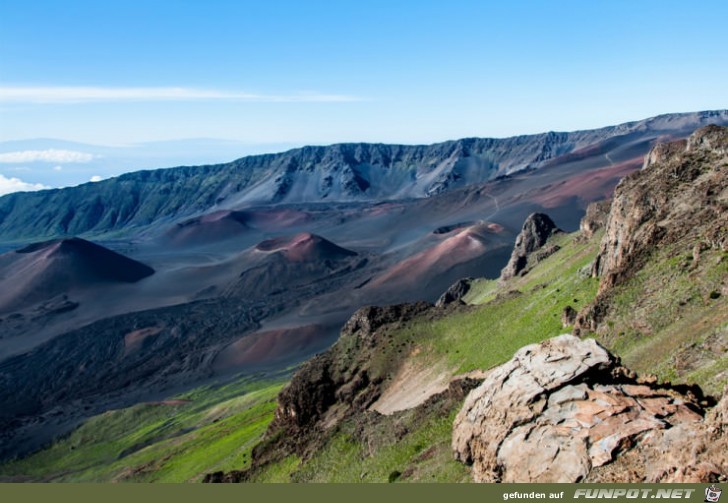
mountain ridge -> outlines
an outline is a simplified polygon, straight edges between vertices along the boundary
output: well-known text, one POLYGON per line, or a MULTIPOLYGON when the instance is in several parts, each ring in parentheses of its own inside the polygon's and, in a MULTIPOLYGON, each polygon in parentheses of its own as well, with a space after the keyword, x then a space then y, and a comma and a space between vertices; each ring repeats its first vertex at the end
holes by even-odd
POLYGON ((228 163, 137 171, 96 183, 29 193, 15 193, 0 197, 0 240, 34 239, 66 235, 90 236, 137 231, 156 223, 167 222, 213 210, 245 208, 261 204, 273 205, 324 202, 363 202, 422 198, 529 169, 545 167, 561 157, 585 151, 608 157, 615 137, 628 144, 624 149, 642 154, 650 143, 665 136, 685 136, 694 129, 709 123, 728 124, 728 109, 680 114, 668 114, 599 129, 570 132, 552 132, 503 138, 467 138, 428 145, 391 145, 379 143, 345 143, 326 146, 307 146, 280 153, 247 156, 228 163))

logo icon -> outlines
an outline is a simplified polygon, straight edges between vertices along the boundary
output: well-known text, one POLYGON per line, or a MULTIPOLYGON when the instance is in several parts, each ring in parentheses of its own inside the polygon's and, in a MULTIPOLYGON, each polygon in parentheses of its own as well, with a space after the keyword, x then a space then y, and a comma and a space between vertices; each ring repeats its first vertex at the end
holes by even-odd
POLYGON ((712 503, 716 503, 719 501, 722 491, 720 488, 713 484, 705 489, 705 502, 712 503))

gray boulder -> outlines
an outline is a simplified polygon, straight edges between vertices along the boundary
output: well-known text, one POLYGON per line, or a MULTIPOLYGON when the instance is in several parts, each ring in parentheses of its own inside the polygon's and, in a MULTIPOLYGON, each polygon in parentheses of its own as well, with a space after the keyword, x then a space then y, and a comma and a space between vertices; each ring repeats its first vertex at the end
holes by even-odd
POLYGON ((473 478, 479 482, 574 482, 586 480, 595 469, 611 462, 617 454, 631 448, 651 432, 664 430, 680 425, 693 425, 701 422, 700 408, 694 396, 681 394, 675 389, 636 379, 633 373, 619 365, 619 360, 593 340, 582 340, 570 335, 562 335, 538 344, 529 345, 519 350, 510 361, 492 370, 481 385, 469 394, 454 424, 452 443, 455 458, 472 466, 473 478))
MULTIPOLYGON (((523 272, 526 268, 528 264, 530 256, 535 252, 543 247, 551 236, 561 231, 551 219, 548 215, 541 213, 533 213, 526 218, 521 231, 517 236, 512 254, 508 263, 501 272, 500 281, 503 282, 523 272)), ((558 247, 554 247, 548 253, 542 254, 537 259, 542 260, 552 253, 558 250, 558 247)))

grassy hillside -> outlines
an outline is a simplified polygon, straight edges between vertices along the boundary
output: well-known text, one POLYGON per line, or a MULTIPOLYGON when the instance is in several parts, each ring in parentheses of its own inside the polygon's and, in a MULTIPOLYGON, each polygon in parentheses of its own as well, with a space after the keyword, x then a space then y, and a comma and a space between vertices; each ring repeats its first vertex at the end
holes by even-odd
POLYGON ((474 290, 482 289, 482 294, 471 294, 470 302, 479 306, 444 318, 433 323, 415 323, 409 331, 423 346, 418 358, 427 363, 433 360, 443 360, 458 373, 467 372, 476 369, 487 369, 510 359, 514 352, 522 346, 570 331, 562 325, 561 314, 568 305, 577 310, 591 301, 596 293, 598 281, 579 271, 592 261, 596 253, 596 240, 582 242, 573 235, 556 235, 549 243, 560 245, 562 249, 542 262, 525 276, 515 278, 493 291, 494 281, 482 281, 474 290))
MULTIPOLYGON (((417 319, 391 332, 389 348, 379 353, 377 366, 387 366, 384 360, 395 359, 403 352, 408 356, 403 360, 416 367, 446 369, 452 374, 490 368, 507 361, 519 347, 572 330, 562 325, 562 312, 568 305, 577 311, 595 299, 599 280, 589 276, 589 266, 597 252, 601 231, 587 242, 576 234, 555 236, 551 242, 562 249, 538 264, 526 276, 514 278, 503 286, 492 280, 476 280, 465 298, 473 306, 460 308, 439 319, 417 319)), ((691 258, 664 249, 652 257, 643 271, 616 291, 613 307, 605 324, 608 330, 590 334, 621 356, 627 365, 641 373, 655 373, 660 379, 681 383, 698 383, 709 393, 718 393, 727 379, 725 342, 727 333, 725 296, 716 294, 728 274, 726 253, 714 251, 704 253, 698 267, 690 266, 691 258), (648 337, 626 327, 651 327, 648 337)), ((294 455, 264 466, 252 475, 252 481, 342 482, 445 481, 470 481, 469 469, 453 460, 451 446, 452 422, 463 401, 451 399, 386 416, 370 413, 356 415, 339 425, 323 446, 304 460, 294 455)))
POLYGON ((249 463, 251 449, 259 440, 272 418, 275 407, 275 398, 283 383, 282 379, 268 379, 245 378, 219 387, 202 387, 161 402, 139 404, 129 408, 109 411, 91 419, 67 437, 59 441, 47 449, 27 458, 0 466, 0 479, 7 481, 34 481, 97 482, 105 481, 174 482, 199 481, 210 470, 227 470, 244 467, 249 463))
MULTIPOLYGON (((592 261, 597 252, 598 236, 587 243, 571 234, 554 236, 549 243, 561 245, 561 250, 543 261, 525 276, 514 278, 501 288, 492 280, 477 280, 466 299, 479 305, 466 306, 436 320, 420 318, 388 333, 388 345, 377 353, 374 367, 389 367, 387 360, 398 360, 404 352, 406 361, 418 368, 443 368, 453 375, 480 369, 487 369, 506 361, 522 346, 570 331, 562 325, 561 314, 568 304, 577 310, 592 300, 596 294, 598 281, 579 271, 592 261)), ((416 408, 386 416, 370 412, 349 419, 340 424, 322 448, 305 461, 294 455, 265 466, 254 474, 252 481, 343 482, 441 481, 461 482, 470 480, 469 469, 453 459, 451 448, 452 423, 463 399, 445 398, 416 408)))
POLYGON ((622 358, 625 364, 639 373, 653 373, 661 380, 682 383, 697 383, 709 394, 719 394, 728 383, 728 300, 723 292, 728 274, 728 252, 713 249, 703 251, 696 261, 690 249, 677 244, 655 251, 647 265, 626 283, 615 288, 610 304, 611 308, 605 323, 599 328, 598 339, 622 358))

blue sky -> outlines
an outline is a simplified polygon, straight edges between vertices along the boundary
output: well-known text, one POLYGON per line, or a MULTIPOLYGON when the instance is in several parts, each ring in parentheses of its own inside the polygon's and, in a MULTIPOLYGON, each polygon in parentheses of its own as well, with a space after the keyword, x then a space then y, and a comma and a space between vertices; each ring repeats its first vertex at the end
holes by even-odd
MULTIPOLYGON (((0 1, 0 141, 51 138, 101 145, 127 146, 144 142, 199 138, 225 139, 246 146, 324 144, 346 141, 426 143, 467 136, 497 136, 598 127, 665 113, 727 107, 728 2, 704 1, 694 6, 681 1, 437 1, 173 1, 0 1)), ((8 163, 0 163, 0 176, 11 177, 8 163)))

